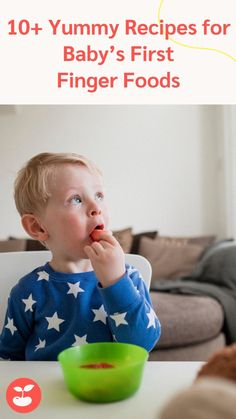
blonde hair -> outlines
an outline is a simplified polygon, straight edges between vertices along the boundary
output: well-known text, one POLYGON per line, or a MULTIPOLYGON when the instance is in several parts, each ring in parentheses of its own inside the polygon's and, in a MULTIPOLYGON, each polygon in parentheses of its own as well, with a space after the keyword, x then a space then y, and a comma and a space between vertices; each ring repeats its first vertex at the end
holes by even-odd
POLYGON ((49 196, 50 198, 49 184, 59 165, 68 163, 71 164, 78 164, 87 167, 91 172, 101 174, 100 170, 95 165, 95 164, 83 156, 75 153, 52 153, 44 152, 46 153, 41 153, 35 156, 27 162, 25 166, 18 172, 14 185, 14 196, 16 207, 21 216, 27 213, 32 213, 46 206, 49 196))

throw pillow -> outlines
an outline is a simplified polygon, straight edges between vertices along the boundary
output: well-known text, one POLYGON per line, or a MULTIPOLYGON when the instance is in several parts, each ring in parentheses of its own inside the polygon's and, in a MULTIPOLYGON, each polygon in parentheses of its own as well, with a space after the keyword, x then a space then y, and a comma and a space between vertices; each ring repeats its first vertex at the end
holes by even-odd
POLYGON ((223 287, 228 291, 232 292, 232 297, 234 297, 236 290, 236 246, 234 242, 228 244, 228 246, 220 247, 208 256, 204 257, 198 264, 192 274, 197 281, 209 282, 218 286, 223 287))
POLYGON ((120 244, 125 254, 126 253, 130 253, 131 248, 133 239, 132 232, 132 228, 126 228, 126 229, 115 231, 113 231, 113 235, 117 240, 120 244))
POLYGON ((188 243, 195 244, 199 245, 205 248, 211 245, 215 242, 216 238, 216 236, 214 235, 210 235, 208 236, 190 237, 188 239, 188 243))
POLYGON ((164 236, 158 236, 157 239, 158 240, 163 243, 173 243, 177 245, 188 244, 195 244, 201 246, 205 249, 215 241, 216 237, 215 235, 208 235, 206 236, 188 236, 184 237, 164 236))
POLYGON ((165 278, 168 279, 173 279, 189 275, 193 270, 201 255, 203 248, 195 244, 166 242, 161 242, 157 239, 153 240, 145 237, 142 237, 140 245, 140 254, 147 258, 150 262, 152 267, 152 281, 165 278))
POLYGON ((151 239, 157 238, 156 237, 158 233, 157 231, 145 231, 147 232, 143 232, 136 234, 133 235, 133 241, 132 246, 130 252, 130 253, 135 254, 139 254, 139 250, 141 238, 143 237, 147 237, 151 239))

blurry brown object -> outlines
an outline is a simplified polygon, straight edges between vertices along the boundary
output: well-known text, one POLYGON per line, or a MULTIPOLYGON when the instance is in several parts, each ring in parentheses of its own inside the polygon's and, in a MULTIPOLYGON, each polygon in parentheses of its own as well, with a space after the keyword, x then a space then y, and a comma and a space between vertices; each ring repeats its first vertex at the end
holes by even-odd
POLYGON ((236 343, 229 346, 227 346, 219 351, 218 351, 211 357, 209 359, 206 364, 203 365, 197 376, 197 378, 205 376, 214 376, 228 379, 236 381, 236 343))
POLYGON ((181 391, 173 396, 163 407, 158 418, 161 419, 235 419, 236 397, 236 386, 232 381, 220 378, 215 378, 205 377, 198 380, 194 385, 181 391))

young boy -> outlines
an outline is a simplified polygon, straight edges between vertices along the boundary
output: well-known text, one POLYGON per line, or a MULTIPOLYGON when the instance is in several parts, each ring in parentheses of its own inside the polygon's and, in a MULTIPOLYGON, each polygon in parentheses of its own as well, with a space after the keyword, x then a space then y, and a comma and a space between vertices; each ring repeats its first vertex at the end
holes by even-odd
POLYGON ((9 299, 5 322, 0 339, 0 357, 4 359, 19 360, 56 360, 59 353, 66 348, 80 344, 103 341, 112 341, 132 343, 142 346, 149 351, 153 348, 160 335, 160 324, 152 308, 149 295, 144 283, 136 269, 125 264, 124 254, 118 242, 107 229, 109 220, 108 209, 103 186, 101 173, 92 162, 77 154, 54 153, 42 153, 32 158, 20 171, 15 182, 15 201, 25 231, 34 239, 44 243, 52 254, 52 260, 23 277, 12 290, 9 299))

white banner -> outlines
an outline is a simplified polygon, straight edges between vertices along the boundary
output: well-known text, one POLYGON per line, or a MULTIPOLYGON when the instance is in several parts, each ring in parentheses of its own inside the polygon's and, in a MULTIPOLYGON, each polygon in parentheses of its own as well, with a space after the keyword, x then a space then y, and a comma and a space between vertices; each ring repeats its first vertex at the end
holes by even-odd
POLYGON ((213 0, 199 0, 195 2, 187 0, 121 0, 117 2, 106 0, 91 0, 86 2, 78 0, 39 2, 13 0, 4 3, 1 7, 0 30, 0 50, 1 56, 0 79, 0 104, 134 104, 200 104, 234 104, 236 95, 235 71, 236 67, 236 9, 235 0, 225 0, 224 3, 213 0))

